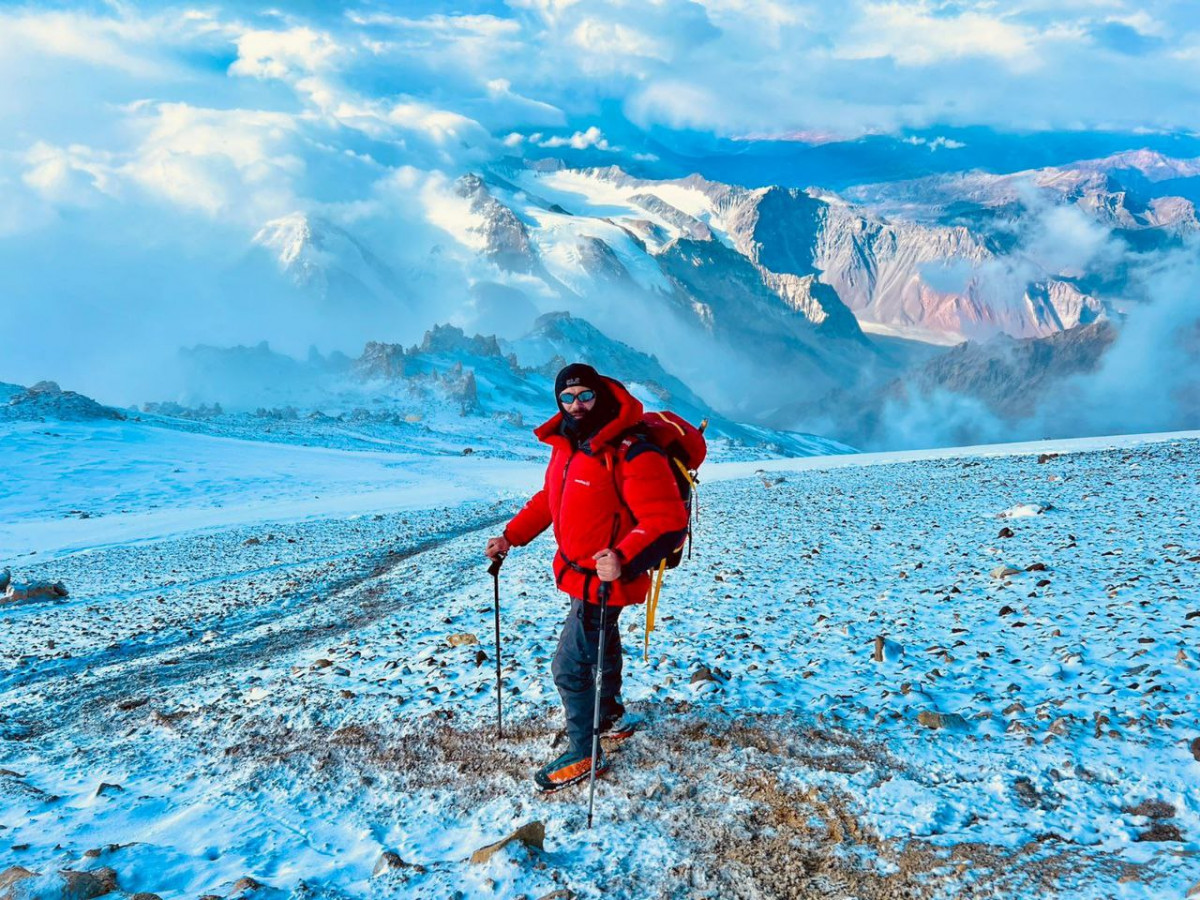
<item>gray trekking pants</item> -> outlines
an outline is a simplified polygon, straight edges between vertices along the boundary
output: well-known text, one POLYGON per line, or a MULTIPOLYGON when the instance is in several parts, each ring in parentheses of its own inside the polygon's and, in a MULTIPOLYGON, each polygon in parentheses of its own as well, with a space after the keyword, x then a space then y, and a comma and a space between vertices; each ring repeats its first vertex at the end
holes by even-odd
MULTIPOLYGON (((551 670, 564 706, 569 750, 583 756, 591 756, 595 685, 594 668, 598 646, 600 606, 573 597, 570 611, 563 625, 551 670)), ((618 719, 624 712, 624 707, 618 698, 622 682, 622 648, 617 625, 621 608, 609 605, 605 613, 605 656, 601 689, 601 724, 618 719)))

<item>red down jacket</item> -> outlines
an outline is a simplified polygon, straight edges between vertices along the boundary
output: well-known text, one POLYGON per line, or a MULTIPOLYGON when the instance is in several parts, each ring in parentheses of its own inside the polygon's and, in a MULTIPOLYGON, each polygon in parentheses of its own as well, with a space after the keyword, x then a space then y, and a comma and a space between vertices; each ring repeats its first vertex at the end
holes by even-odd
POLYGON ((620 607, 645 601, 651 579, 646 570, 685 537, 689 517, 664 453, 643 442, 630 446, 624 438, 643 420, 643 405, 616 380, 604 379, 618 404, 618 414, 592 436, 585 449, 576 449, 562 431, 562 411, 534 431, 538 438, 553 448, 543 487, 504 528, 505 538, 516 547, 527 544, 552 525, 558 548, 553 566, 557 585, 571 596, 598 603, 598 582, 593 555, 612 546, 622 559, 622 576, 612 584, 609 603, 620 607))

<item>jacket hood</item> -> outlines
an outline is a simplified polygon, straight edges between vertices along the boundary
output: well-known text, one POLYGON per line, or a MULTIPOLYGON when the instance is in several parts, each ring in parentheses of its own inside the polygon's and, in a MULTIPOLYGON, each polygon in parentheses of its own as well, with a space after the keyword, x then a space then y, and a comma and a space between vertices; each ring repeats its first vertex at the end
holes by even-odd
MULTIPOLYGON (((613 418, 598 428, 585 442, 594 452, 609 446, 615 447, 619 436, 642 421, 644 414, 643 404, 636 398, 618 380, 601 376, 603 382, 615 400, 617 410, 613 418)), ((564 414, 560 411, 533 431, 536 436, 545 443, 553 443, 555 438, 566 440, 563 434, 564 414)))

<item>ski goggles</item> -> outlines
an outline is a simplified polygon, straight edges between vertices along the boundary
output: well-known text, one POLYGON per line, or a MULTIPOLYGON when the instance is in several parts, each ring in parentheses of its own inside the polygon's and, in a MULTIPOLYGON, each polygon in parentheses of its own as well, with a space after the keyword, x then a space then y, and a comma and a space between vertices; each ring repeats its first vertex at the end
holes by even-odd
POLYGON ((559 395, 558 399, 563 406, 568 406, 577 401, 587 403, 595 399, 596 395, 595 391, 588 389, 575 394, 565 392, 559 395))

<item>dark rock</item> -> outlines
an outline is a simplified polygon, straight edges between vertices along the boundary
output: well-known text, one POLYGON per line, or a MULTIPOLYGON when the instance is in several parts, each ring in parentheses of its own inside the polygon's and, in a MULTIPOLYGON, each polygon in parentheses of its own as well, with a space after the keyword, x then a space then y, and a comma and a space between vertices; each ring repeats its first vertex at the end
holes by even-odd
POLYGON ((263 888, 263 884, 249 876, 244 876, 236 881, 233 885, 228 896, 233 896, 257 891, 263 888))
POLYGON ((11 887, 18 882, 27 878, 35 877, 37 873, 31 871, 21 866, 12 866, 0 873, 0 897, 7 898, 12 896, 11 887))
POLYGON ((711 670, 706 666, 700 666, 691 677, 690 682, 694 684, 705 681, 714 681, 716 680, 711 670))
POLYGON ((1196 761, 1200 762, 1200 736, 1191 741, 1189 747, 1193 756, 1196 761))
POLYGON ((83 871, 63 870, 59 873, 64 882, 60 900, 90 900, 118 890, 116 873, 112 868, 104 867, 95 870, 83 871))
POLYGON ((944 713, 926 710, 918 713, 918 724, 928 728, 938 730, 956 730, 961 731, 969 729, 969 723, 958 713, 944 713))
POLYGON ((62 582, 36 581, 25 584, 9 583, 4 593, 0 598, 0 604, 7 603, 34 602, 42 600, 58 600, 68 597, 69 593, 62 582))
POLYGON ((416 872, 425 872, 425 866, 419 865, 410 865, 400 858, 400 854, 385 850, 376 861, 376 865, 371 872, 371 878, 377 878, 390 872, 396 872, 411 869, 416 872))
POLYGON ((1017 796, 1018 803, 1022 806, 1029 809, 1035 809, 1042 805, 1042 799, 1040 794, 1029 778, 1023 776, 1015 779, 1013 785, 1014 790, 1017 796))
POLYGON ((471 864, 479 864, 486 863, 496 853, 513 842, 517 842, 540 850, 544 849, 545 827, 541 821, 534 821, 522 826, 504 839, 475 851, 470 858, 471 864))
POLYGON ((1006 526, 999 531, 998 536, 1000 538, 1011 538, 1015 536, 1014 531, 1010 527, 1006 526))
POLYGON ((1141 816, 1153 819, 1165 819, 1174 817, 1176 811, 1173 805, 1161 800, 1152 799, 1143 801, 1132 807, 1123 807, 1121 811, 1129 815, 1141 816))
POLYGON ((1138 835, 1134 840, 1138 842, 1184 842, 1184 838, 1179 828, 1175 825, 1156 821, 1151 827, 1138 835))

